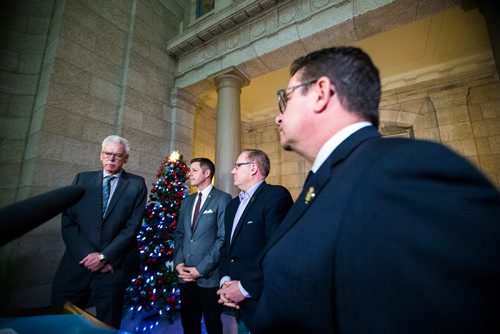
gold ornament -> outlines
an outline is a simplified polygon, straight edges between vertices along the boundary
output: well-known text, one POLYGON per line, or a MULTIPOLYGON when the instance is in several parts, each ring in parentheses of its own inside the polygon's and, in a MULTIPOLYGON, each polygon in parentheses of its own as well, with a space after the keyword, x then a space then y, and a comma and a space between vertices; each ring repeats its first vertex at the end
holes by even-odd
POLYGON ((310 186, 308 190, 305 197, 305 204, 308 204, 314 200, 315 196, 316 196, 314 187, 310 186))

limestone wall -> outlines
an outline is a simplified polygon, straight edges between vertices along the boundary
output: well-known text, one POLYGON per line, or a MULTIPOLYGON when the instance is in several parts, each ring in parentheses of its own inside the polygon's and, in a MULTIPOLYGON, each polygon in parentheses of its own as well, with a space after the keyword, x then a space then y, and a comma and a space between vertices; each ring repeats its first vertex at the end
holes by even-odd
POLYGON ((500 96, 498 95, 500 84, 494 65, 490 65, 476 70, 453 75, 440 79, 432 80, 387 91, 384 91, 381 103, 381 118, 382 134, 384 126, 392 126, 411 127, 416 138, 425 139, 440 142, 464 156, 474 164, 495 184, 500 188, 500 96))
MULTIPOLYGON (((155 174, 161 162, 182 135, 172 131, 173 115, 169 99, 174 80, 175 63, 165 52, 166 41, 178 33, 179 23, 184 14, 174 1, 167 11, 160 0, 142 1, 81 1, 77 0, 35 1, 2 1, 2 34, 1 75, 2 110, 0 115, 2 160, 0 164, 2 179, 2 205, 69 184, 77 172, 102 168, 99 160, 100 142, 108 134, 119 134, 129 139, 131 147, 130 160, 125 167, 128 171, 145 176, 149 187, 156 179, 155 174)), ((55 270, 63 249, 58 217, 0 249, 1 307, 11 309, 46 306, 50 299, 50 288, 55 270)))

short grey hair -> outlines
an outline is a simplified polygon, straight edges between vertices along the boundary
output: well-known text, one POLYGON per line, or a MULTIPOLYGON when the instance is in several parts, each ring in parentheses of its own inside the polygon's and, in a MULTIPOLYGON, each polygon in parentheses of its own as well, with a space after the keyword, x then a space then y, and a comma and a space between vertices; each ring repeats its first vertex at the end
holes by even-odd
POLYGON ((127 139, 124 138, 117 135, 110 135, 103 139, 101 147, 102 147, 102 150, 104 150, 104 146, 108 143, 122 144, 125 148, 125 154, 129 154, 130 147, 127 139))

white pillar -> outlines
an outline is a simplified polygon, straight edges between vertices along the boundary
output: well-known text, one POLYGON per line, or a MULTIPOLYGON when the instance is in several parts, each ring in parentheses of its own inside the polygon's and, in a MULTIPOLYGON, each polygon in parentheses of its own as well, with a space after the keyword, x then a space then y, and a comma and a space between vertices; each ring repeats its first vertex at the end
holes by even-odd
POLYGON ((240 139, 240 123, 241 119, 240 114, 240 98, 241 88, 249 84, 249 79, 234 67, 213 76, 217 89, 218 96, 217 101, 216 141, 216 150, 215 159, 216 169, 215 182, 218 188, 235 196, 239 192, 234 185, 231 171, 237 158, 240 153, 241 148, 240 139))

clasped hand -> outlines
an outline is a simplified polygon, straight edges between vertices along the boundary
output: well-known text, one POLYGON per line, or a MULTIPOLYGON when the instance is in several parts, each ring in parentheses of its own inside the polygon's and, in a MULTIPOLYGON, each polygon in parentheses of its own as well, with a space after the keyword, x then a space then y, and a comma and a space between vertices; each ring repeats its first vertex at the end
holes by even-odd
POLYGON ((201 276, 201 275, 195 267, 188 267, 183 263, 181 263, 176 266, 176 270, 179 272, 178 277, 186 282, 193 282, 198 278, 201 276))
POLYGON ((113 273, 114 272, 114 268, 113 267, 110 263, 106 263, 106 264, 100 262, 99 257, 97 252, 94 252, 89 254, 79 262, 79 264, 84 266, 89 270, 93 272, 107 273, 109 272, 113 273))
POLYGON ((238 304, 246 298, 241 292, 239 288, 239 281, 234 281, 228 281, 224 282, 221 288, 216 292, 219 296, 219 303, 224 305, 230 307, 238 309, 240 308, 238 304))

